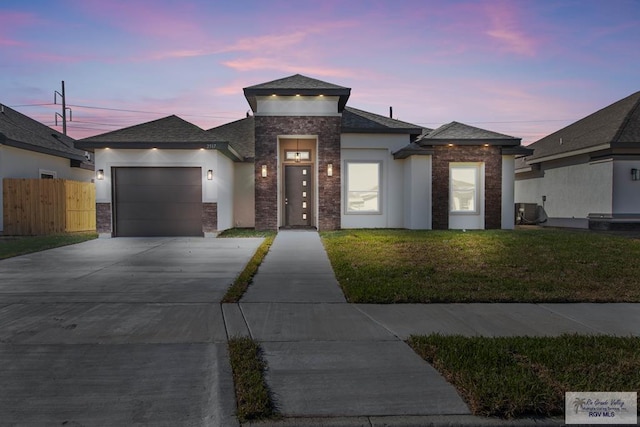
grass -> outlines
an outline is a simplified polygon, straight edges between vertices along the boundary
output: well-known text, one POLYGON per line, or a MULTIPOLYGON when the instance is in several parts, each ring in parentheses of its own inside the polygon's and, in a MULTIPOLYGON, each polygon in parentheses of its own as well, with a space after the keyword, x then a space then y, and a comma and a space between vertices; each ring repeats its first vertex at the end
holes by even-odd
POLYGON ((94 239, 98 237, 97 233, 89 232, 91 233, 78 233, 43 236, 15 236, 17 237, 8 236, 0 238, 0 259, 3 259, 17 256, 41 251, 58 247, 75 244, 94 239))
POLYGON ((529 337, 493 338, 432 335, 410 337, 408 343, 420 356, 430 363, 454 385, 476 415, 509 418, 528 416, 552 417, 562 415, 564 411, 564 393, 568 391, 578 392, 597 391, 636 391, 640 389, 640 338, 627 337, 589 336, 568 335, 538 338, 529 337))
POLYGON ((323 242, 339 282, 348 300, 359 303, 426 303, 481 302, 640 302, 640 240, 616 236, 576 231, 554 230, 429 231, 385 230, 344 230, 322 233, 323 242))
POLYGON ((240 422, 278 417, 278 414, 265 381, 264 374, 266 364, 262 357, 262 351, 258 344, 250 338, 232 338, 228 341, 228 345, 237 401, 237 416, 240 422))
POLYGON ((221 301, 223 303, 237 303, 246 291, 264 258, 268 252, 275 238, 276 233, 272 231, 255 231, 251 229, 232 229, 222 233, 217 237, 264 237, 265 240, 260 245, 251 259, 240 274, 229 288, 221 301))

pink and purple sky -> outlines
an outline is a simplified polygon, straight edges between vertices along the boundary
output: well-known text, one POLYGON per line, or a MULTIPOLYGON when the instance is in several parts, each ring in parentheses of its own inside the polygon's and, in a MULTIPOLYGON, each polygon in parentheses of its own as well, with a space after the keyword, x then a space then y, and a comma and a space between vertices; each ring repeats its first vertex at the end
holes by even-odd
POLYGON ((172 0, 1 0, 0 5, 0 102, 51 126, 59 106, 30 104, 52 104, 54 90, 60 91, 60 81, 65 80, 67 100, 74 114, 67 133, 77 139, 175 114, 205 129, 244 117, 249 108, 241 88, 298 73, 352 88, 349 106, 385 115, 393 105, 395 118, 432 128, 454 120, 522 138, 525 145, 640 89, 640 0, 529 0, 477 1, 428 0, 274 0, 192 1, 172 0))

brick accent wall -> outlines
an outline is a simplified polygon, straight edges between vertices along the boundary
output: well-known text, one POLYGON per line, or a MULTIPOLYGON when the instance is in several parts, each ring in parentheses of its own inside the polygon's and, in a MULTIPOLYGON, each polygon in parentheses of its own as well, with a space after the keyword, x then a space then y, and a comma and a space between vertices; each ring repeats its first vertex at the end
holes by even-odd
POLYGON ((96 203, 96 228, 98 233, 112 233, 112 218, 111 203, 96 203))
POLYGON ((300 116, 255 116, 255 226, 257 230, 277 230, 279 225, 277 219, 277 148, 278 136, 291 135, 318 135, 318 152, 316 153, 319 173, 318 180, 318 229, 323 230, 332 230, 340 228, 340 189, 341 181, 340 158, 340 138, 341 120, 339 116, 322 117, 300 116), (327 177, 327 164, 333 164, 333 177, 327 177), (264 178, 261 175, 262 164, 267 166, 268 176, 264 178))
POLYGON ((202 203, 202 225, 204 233, 217 231, 217 203, 202 203))
POLYGON ((502 203, 502 161, 501 148, 496 146, 487 147, 481 146, 435 146, 432 161, 432 229, 449 229, 449 164, 453 162, 485 162, 484 193, 485 229, 501 229, 502 203))

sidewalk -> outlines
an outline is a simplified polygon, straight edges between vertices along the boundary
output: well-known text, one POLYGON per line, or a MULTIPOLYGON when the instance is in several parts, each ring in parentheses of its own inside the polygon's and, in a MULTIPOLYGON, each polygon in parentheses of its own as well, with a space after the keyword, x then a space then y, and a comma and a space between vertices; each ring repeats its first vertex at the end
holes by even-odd
MULTIPOLYGON (((473 417, 455 389, 403 342, 409 335, 434 333, 497 336, 524 335, 557 335, 570 332, 593 334, 631 335, 640 336, 640 304, 415 304, 375 305, 346 303, 317 232, 307 231, 280 231, 251 286, 239 304, 222 305, 228 335, 249 335, 261 342, 268 366, 266 379, 275 396, 278 409, 291 420, 270 423, 276 425, 296 425, 295 417, 305 417, 305 425, 362 425, 380 422, 385 425, 452 425, 487 424, 490 420, 473 417), (315 423, 309 417, 325 417, 315 423)), ((528 420, 535 425, 541 425, 535 420, 528 420)))

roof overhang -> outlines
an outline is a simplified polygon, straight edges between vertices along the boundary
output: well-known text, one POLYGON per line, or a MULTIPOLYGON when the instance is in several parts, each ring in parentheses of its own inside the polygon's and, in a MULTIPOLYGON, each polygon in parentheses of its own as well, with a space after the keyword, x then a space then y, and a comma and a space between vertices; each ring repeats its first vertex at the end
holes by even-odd
POLYGON ((507 147, 513 147, 520 146, 522 140, 518 138, 508 139, 484 139, 480 138, 476 139, 449 139, 445 138, 441 139, 437 138, 424 138, 417 141, 421 146, 441 146, 445 145, 474 146, 483 145, 507 147))
POLYGON ((422 133, 422 129, 418 128, 365 128, 341 127, 341 133, 353 133, 376 134, 408 134, 414 136, 420 135, 422 133))
POLYGON ((395 160, 400 160, 408 158, 415 155, 423 156, 434 155, 434 148, 428 148, 417 146, 414 144, 410 144, 410 145, 402 148, 392 153, 395 160))
POLYGON ((243 88, 244 94, 254 114, 257 110, 257 96, 269 96, 273 95, 280 96, 318 96, 322 95, 327 96, 335 96, 339 98, 338 105, 338 111, 341 112, 343 111, 349 98, 351 89, 349 88, 331 88, 319 89, 315 88, 297 89, 280 89, 258 88, 243 88))
POLYGON ((23 142, 10 139, 6 138, 6 136, 0 133, 0 143, 12 147, 54 156, 68 159, 73 160, 84 161, 86 160, 84 156, 79 154, 74 154, 29 144, 23 142))
POLYGON ((552 155, 546 156, 528 158, 526 162, 532 164, 539 163, 571 157, 595 152, 609 149, 612 146, 609 143, 578 150, 569 151, 552 155))
POLYGON ((526 147, 524 146, 506 146, 508 147, 503 147, 501 151, 503 155, 523 155, 525 156, 533 154, 534 150, 526 147))
POLYGON ((206 150, 217 150, 234 161, 243 161, 243 157, 233 149, 228 142, 224 141, 180 142, 146 142, 142 141, 130 142, 86 141, 76 141, 76 147, 83 149, 104 149, 108 148, 113 149, 155 149, 182 150, 195 150, 199 149, 206 150))

